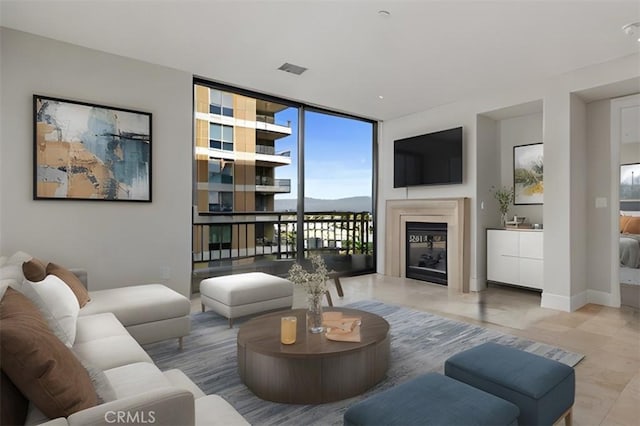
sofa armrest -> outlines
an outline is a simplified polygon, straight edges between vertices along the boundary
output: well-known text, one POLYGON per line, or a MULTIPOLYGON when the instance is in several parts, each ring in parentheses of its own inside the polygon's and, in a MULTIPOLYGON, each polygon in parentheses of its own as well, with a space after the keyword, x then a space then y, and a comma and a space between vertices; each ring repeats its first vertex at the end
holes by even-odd
POLYGON ((87 270, 80 268, 69 268, 70 272, 77 276, 84 286, 84 287, 88 289, 88 275, 87 270))
POLYGON ((195 407, 193 394, 187 390, 170 387, 157 389, 137 395, 112 401, 77 412, 67 418, 70 426, 129 424, 174 426, 179 425, 195 425, 195 407))
POLYGON ((68 426, 69 424, 66 418, 62 417, 58 417, 58 418, 53 419, 39 425, 40 426, 68 426))

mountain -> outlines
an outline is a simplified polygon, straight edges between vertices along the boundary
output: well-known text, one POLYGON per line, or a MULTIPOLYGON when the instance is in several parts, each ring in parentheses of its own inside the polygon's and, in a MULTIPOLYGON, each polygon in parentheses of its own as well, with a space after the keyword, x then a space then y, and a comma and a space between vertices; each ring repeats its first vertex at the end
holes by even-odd
MULTIPOLYGON (((332 200, 309 198, 305 198, 305 210, 311 212, 351 211, 352 212, 372 212, 372 204, 371 197, 361 196, 359 197, 352 197, 332 200)), ((293 199, 275 199, 275 211, 295 211, 297 207, 297 200, 293 199)))

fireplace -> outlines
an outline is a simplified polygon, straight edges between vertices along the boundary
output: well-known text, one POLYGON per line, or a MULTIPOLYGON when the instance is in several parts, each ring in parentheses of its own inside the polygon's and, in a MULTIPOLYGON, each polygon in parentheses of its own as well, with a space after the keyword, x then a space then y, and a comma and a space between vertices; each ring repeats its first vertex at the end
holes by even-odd
POLYGON ((443 285, 447 286, 447 223, 413 222, 406 222, 406 277, 443 285))
POLYGON ((447 223, 447 288, 449 294, 470 292, 470 234, 469 230, 470 198, 442 198, 440 199, 415 199, 387 200, 385 212, 384 274, 389 276, 402 278, 406 277, 406 222, 447 223))

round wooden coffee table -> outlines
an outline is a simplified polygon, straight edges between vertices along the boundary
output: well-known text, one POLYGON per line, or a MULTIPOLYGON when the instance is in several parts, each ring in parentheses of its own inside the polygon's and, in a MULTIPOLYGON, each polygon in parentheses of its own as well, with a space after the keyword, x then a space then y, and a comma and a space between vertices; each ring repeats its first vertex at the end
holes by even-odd
POLYGON ((281 403, 314 404, 330 402, 348 398, 362 393, 383 379, 389 366, 390 354, 389 323, 380 316, 362 311, 344 308, 326 308, 325 311, 340 311, 346 316, 361 316, 361 342, 340 342, 328 340, 324 334, 312 334, 306 331, 306 309, 281 311, 260 316, 249 320, 239 328, 237 339, 237 350, 239 375, 246 386, 262 399, 281 403), (292 346, 280 344, 280 319, 284 316, 297 316, 297 340, 292 346))

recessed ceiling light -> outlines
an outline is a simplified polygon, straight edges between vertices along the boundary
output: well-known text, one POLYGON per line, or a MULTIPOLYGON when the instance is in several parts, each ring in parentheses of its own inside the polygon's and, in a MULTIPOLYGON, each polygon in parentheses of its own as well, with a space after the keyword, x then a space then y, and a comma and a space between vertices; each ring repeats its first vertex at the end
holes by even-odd
POLYGON ((386 17, 390 17, 391 15, 391 13, 389 11, 385 10, 379 10, 378 13, 379 16, 386 17))
POLYGON ((384 96, 382 95, 378 95, 379 100, 380 99, 384 99, 384 96))

